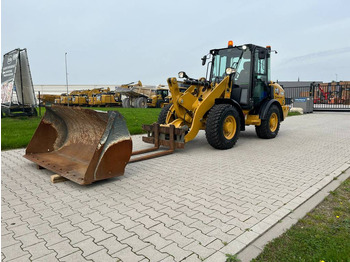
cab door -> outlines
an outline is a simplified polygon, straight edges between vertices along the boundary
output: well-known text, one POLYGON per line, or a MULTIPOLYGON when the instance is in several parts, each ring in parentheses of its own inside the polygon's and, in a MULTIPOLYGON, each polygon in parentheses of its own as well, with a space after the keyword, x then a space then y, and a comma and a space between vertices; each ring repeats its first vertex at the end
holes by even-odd
POLYGON ((268 64, 269 54, 265 48, 256 47, 254 53, 254 65, 252 90, 251 98, 252 96, 254 107, 260 105, 260 103, 270 95, 269 93, 268 76, 268 64))

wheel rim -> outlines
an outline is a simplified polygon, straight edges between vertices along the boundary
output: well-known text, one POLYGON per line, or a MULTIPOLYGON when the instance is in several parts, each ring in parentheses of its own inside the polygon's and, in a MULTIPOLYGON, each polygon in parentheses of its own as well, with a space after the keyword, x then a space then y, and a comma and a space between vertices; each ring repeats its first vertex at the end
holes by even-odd
POLYGON ((278 124, 278 117, 276 113, 272 113, 269 121, 270 131, 272 132, 276 131, 278 124))
POLYGON ((229 140, 233 138, 236 132, 236 121, 234 117, 230 115, 231 116, 227 116, 224 121, 223 128, 224 137, 229 140))

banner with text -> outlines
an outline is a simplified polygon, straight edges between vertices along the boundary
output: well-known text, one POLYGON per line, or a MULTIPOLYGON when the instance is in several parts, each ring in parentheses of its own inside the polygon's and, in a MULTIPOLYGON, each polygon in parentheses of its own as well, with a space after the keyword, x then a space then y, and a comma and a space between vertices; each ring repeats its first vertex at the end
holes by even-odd
POLYGON ((2 71, 1 78, 1 103, 11 103, 13 90, 14 86, 15 76, 16 72, 19 53, 19 49, 16 49, 4 55, 2 71))

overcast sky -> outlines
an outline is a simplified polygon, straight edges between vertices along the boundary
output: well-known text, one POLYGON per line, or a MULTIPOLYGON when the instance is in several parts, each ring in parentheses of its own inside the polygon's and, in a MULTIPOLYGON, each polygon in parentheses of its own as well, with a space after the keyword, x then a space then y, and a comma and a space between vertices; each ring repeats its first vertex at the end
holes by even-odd
POLYGON ((2 0, 1 21, 1 55, 15 48, 27 48, 34 84, 65 84, 65 74, 64 53, 68 53, 69 84, 120 84, 140 80, 145 84, 165 84, 168 77, 177 75, 183 69, 189 76, 197 78, 205 75, 206 68, 201 66, 200 58, 214 48, 226 47, 228 40, 233 40, 235 45, 251 43, 263 46, 270 45, 279 52, 272 56, 272 80, 319 80, 323 81, 342 80, 350 80, 350 0, 278 1, 195 0, 159 1, 154 0, 140 1, 131 0, 123 1, 101 0, 97 1, 83 0, 2 0))

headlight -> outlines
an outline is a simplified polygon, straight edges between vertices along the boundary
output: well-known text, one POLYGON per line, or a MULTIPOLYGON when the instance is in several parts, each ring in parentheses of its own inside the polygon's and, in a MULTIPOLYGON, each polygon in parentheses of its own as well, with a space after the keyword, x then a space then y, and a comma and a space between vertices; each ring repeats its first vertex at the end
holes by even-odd
POLYGON ((229 67, 227 68, 226 69, 226 74, 229 75, 230 75, 236 72, 236 69, 229 67))
POLYGON ((187 74, 183 71, 181 71, 178 73, 178 77, 181 78, 188 78, 187 74))

